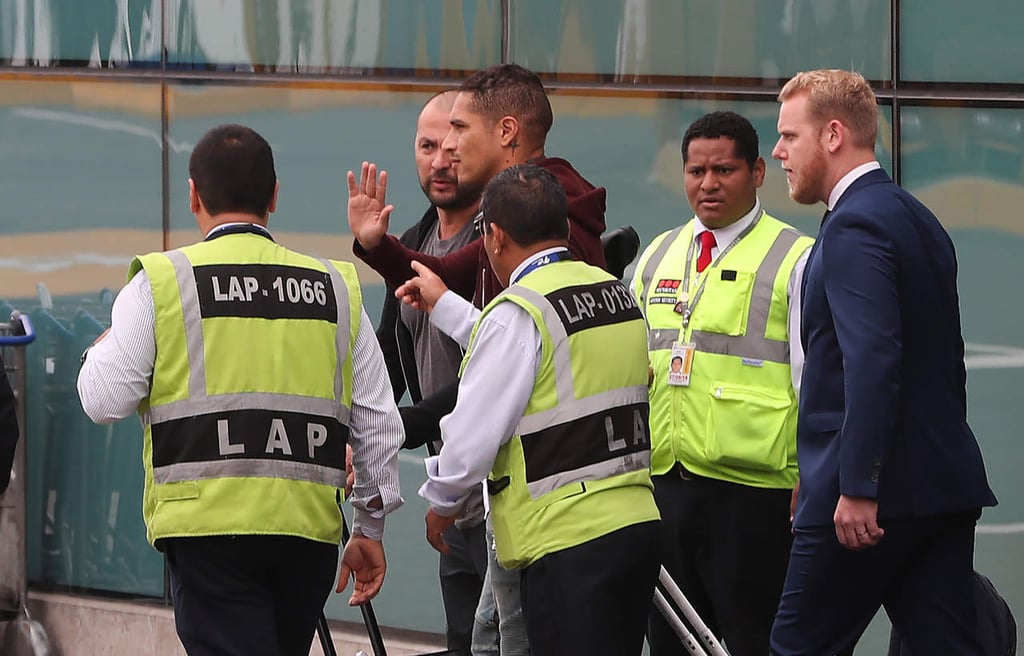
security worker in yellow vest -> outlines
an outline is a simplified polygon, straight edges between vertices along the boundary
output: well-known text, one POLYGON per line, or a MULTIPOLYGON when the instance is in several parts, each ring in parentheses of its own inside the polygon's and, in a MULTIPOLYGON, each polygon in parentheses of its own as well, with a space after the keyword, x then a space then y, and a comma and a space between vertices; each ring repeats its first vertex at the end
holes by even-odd
MULTIPOLYGON (((657 503, 662 515, 662 544, 666 568, 715 634, 721 637, 732 656, 764 655, 786 572, 791 542, 791 505, 797 478, 795 428, 802 351, 799 339, 799 297, 804 265, 812 240, 765 213, 756 194, 765 177, 765 163, 758 153, 758 135, 748 120, 732 112, 715 112, 699 118, 686 130, 682 143, 685 191, 696 218, 655 238, 640 257, 631 289, 646 315, 652 376, 651 397, 652 472, 657 503)), ((661 616, 652 612, 649 638, 652 656, 683 653, 678 639, 661 616)))
MULTIPOLYGON (((565 196, 557 179, 539 167, 523 164, 504 170, 486 186, 476 220, 493 270, 507 288, 479 313, 462 367, 457 406, 440 424, 445 446, 437 457, 427 458, 428 479, 419 492, 431 505, 426 517, 428 542, 443 552, 448 548, 441 533, 453 523, 470 490, 486 478, 498 561, 505 569, 521 569, 523 606, 532 656, 576 654, 623 656, 641 653, 647 614, 659 568, 658 512, 650 489, 646 335, 642 314, 625 286, 604 271, 569 258, 565 196)), ((434 311, 431 321, 438 321, 446 303, 457 312, 469 305, 445 289, 435 275, 417 263, 420 276, 397 290, 412 305, 434 311)))
POLYGON ((149 541, 166 555, 178 634, 189 655, 306 655, 337 568, 342 519, 336 503, 345 485, 345 444, 352 444, 357 477, 352 500, 355 512, 352 536, 344 552, 337 590, 342 591, 353 571, 357 578, 349 604, 363 604, 379 591, 386 571, 382 539, 384 516, 401 504, 396 457, 404 436, 380 349, 363 307, 353 265, 304 255, 277 245, 265 226, 277 200, 278 186, 271 147, 258 133, 239 125, 223 125, 208 132, 196 145, 189 162, 189 202, 204 238, 201 243, 136 258, 130 266, 129 281, 112 305, 111 326, 84 355, 78 385, 83 408, 94 421, 108 423, 138 411, 144 425, 144 515, 149 541))

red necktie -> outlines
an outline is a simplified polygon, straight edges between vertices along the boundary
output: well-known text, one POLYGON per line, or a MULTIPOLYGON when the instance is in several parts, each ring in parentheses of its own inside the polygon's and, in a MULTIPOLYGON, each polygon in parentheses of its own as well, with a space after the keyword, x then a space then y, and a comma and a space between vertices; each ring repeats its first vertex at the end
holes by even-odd
POLYGON ((709 230, 705 230, 699 234, 701 245, 701 249, 697 261, 697 273, 703 272, 710 263, 712 259, 712 250, 716 245, 716 241, 713 233, 709 230))

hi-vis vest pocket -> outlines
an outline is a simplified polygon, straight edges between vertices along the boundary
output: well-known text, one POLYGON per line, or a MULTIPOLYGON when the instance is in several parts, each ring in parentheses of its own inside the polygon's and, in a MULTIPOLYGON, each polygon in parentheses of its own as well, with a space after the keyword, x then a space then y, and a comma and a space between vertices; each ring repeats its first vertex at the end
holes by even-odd
POLYGON ((708 269, 708 277, 700 299, 693 313, 690 325, 693 330, 704 331, 733 336, 740 336, 746 334, 746 329, 756 273, 749 271, 741 271, 719 268, 708 269))
POLYGON ((165 501, 185 500, 198 498, 200 494, 199 484, 195 481, 182 481, 163 484, 158 484, 153 486, 153 493, 155 498, 158 502, 165 501))
POLYGON ((785 437, 787 421, 791 413, 792 404, 788 396, 768 389, 731 384, 713 383, 710 392, 711 397, 706 429, 705 455, 711 463, 758 471, 781 471, 787 466, 789 446, 785 437))

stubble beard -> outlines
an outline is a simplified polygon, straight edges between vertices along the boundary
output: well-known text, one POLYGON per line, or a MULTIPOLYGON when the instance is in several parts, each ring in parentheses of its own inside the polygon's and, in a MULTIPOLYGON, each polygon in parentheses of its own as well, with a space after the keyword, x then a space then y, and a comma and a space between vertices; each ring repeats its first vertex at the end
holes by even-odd
POLYGON ((451 190, 441 193, 432 190, 431 183, 434 179, 433 175, 421 184, 421 189, 430 202, 439 209, 450 210, 463 209, 473 205, 479 196, 473 197, 471 190, 468 194, 465 187, 459 183, 456 177, 452 175, 443 179, 451 184, 451 190))
POLYGON ((824 152, 819 148, 814 154, 812 159, 804 166, 801 174, 792 176, 789 186, 789 196, 797 203, 808 205, 812 205, 822 201, 827 201, 827 191, 823 191, 826 175, 826 168, 827 164, 824 152))

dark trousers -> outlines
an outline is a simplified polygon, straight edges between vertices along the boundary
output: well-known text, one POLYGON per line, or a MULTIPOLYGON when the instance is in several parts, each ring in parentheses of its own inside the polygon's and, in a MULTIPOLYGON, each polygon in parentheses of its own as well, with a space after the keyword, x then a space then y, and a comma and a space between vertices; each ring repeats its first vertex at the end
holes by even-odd
POLYGON ((660 551, 658 543, 658 522, 646 522, 627 527, 574 547, 546 555, 523 570, 522 579, 523 605, 531 656, 565 656, 576 654, 591 656, 628 656, 641 654, 647 614, 651 604, 660 564, 660 551))
MULTIPOLYGON (((764 656, 768 650, 770 632, 783 587, 792 539, 789 518, 791 490, 756 488, 695 476, 685 479, 674 472, 654 477, 655 496, 662 518, 661 526, 664 566, 708 627, 726 646, 732 656, 764 656)), ((650 619, 649 638, 652 656, 665 656, 689 653, 658 610, 652 610, 650 619)))
POLYGON ((884 606, 893 625, 912 653, 951 656, 974 656, 983 653, 976 637, 977 617, 974 601, 974 533, 978 512, 962 513, 879 522, 885 533, 877 545, 862 551, 850 551, 839 544, 833 526, 797 530, 784 592, 771 637, 771 654, 781 656, 819 656, 845 650, 856 642, 880 606, 884 606))
POLYGON ((446 637, 448 649, 468 656, 471 652, 472 636, 477 608, 487 568, 488 559, 485 532, 485 523, 481 523, 473 528, 463 529, 451 526, 444 533, 444 538, 450 549, 449 554, 441 554, 439 560, 439 579, 446 620, 446 637))
POLYGON ((177 633, 189 656, 307 656, 314 636, 316 622, 335 581, 339 555, 337 546, 294 537, 280 536, 213 536, 163 539, 159 545, 165 550, 169 570, 177 633))

